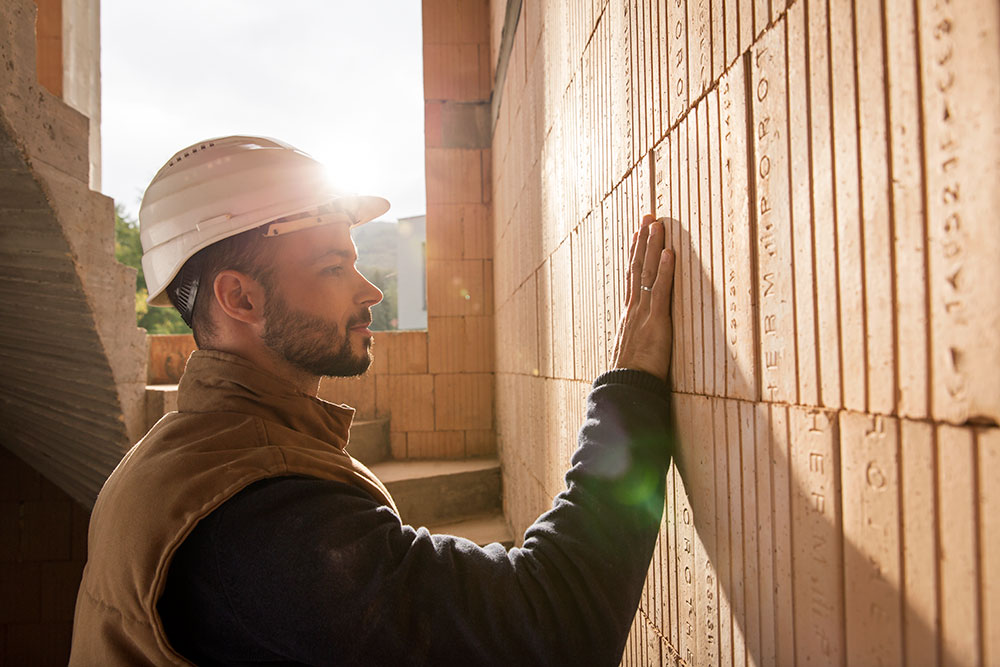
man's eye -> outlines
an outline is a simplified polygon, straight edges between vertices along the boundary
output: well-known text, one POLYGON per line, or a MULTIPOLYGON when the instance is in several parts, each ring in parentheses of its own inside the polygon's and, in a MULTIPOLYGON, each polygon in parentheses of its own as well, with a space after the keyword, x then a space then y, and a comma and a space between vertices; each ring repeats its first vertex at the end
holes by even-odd
POLYGON ((323 272, 332 275, 340 275, 343 271, 343 267, 339 266, 334 266, 328 267, 323 272))

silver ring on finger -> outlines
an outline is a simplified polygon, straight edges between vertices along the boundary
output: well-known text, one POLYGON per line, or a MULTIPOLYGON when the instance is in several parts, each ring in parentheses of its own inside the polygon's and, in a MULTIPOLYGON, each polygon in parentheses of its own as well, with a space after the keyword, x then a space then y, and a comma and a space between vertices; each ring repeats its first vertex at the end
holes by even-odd
POLYGON ((641 285, 640 288, 642 290, 651 292, 652 290, 652 288, 644 285, 641 285))

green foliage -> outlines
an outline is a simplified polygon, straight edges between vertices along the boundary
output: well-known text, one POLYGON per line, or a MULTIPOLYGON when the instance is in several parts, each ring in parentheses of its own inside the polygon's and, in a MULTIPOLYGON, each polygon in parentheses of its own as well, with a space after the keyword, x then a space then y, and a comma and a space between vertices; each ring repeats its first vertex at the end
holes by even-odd
POLYGON ((142 251, 138 223, 136 219, 129 217, 121 206, 115 205, 115 250, 117 261, 137 269, 135 308, 138 326, 146 329, 149 334, 191 333, 191 329, 185 324, 177 311, 172 308, 149 307, 146 301, 148 294, 147 287, 141 263, 142 251))

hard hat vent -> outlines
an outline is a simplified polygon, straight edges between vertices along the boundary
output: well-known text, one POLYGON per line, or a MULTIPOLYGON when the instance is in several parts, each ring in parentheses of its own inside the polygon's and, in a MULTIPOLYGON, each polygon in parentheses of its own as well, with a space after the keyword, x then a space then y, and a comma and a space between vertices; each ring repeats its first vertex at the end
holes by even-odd
MULTIPOLYGON (((195 146, 185 151, 183 154, 177 154, 168 162, 167 167, 171 167, 180 162, 185 158, 195 154, 199 151, 199 147, 195 146)), ((200 145, 200 150, 205 150, 208 148, 216 146, 214 142, 205 143, 200 145)))

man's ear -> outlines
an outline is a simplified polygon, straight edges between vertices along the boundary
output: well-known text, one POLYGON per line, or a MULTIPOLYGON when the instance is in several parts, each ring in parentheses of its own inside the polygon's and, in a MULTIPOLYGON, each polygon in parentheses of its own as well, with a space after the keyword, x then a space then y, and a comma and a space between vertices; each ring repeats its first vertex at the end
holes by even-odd
POLYGON ((246 324, 255 325, 263 322, 264 291, 260 283, 247 274, 233 270, 223 270, 216 275, 213 285, 215 299, 224 314, 233 319, 246 324))

